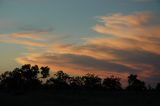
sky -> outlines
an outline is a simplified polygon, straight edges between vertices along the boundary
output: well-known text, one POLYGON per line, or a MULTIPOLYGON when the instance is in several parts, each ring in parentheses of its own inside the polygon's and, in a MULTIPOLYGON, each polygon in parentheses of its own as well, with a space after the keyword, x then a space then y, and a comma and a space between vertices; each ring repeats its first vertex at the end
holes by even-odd
POLYGON ((160 81, 160 8, 160 0, 0 0, 0 73, 1 73, 7 70, 11 70, 24 64, 29 64, 43 66, 49 66, 52 71, 56 71, 61 70, 72 75, 83 75, 87 73, 93 73, 103 77, 112 75, 119 76, 124 82, 129 74, 138 74, 140 78, 150 84, 154 84, 160 81))

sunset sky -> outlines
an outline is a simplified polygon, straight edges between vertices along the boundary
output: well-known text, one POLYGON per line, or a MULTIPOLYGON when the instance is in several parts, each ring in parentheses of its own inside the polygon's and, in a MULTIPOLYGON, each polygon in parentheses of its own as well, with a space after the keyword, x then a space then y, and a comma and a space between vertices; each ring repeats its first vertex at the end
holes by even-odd
POLYGON ((115 75, 120 76, 124 81, 130 73, 138 74, 141 79, 151 84, 156 83, 160 81, 160 0, 0 0, 0 73, 1 73, 7 70, 11 70, 24 64, 30 63, 31 65, 49 66, 52 71, 62 70, 73 75, 83 75, 87 73, 94 73, 103 77, 107 75, 115 75))

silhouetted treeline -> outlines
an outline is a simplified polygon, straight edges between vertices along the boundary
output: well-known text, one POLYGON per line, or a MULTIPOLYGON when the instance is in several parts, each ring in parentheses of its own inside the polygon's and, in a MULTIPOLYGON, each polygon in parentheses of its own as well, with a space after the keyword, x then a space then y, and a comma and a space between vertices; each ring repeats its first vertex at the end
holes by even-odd
POLYGON ((50 68, 48 67, 43 67, 39 68, 37 65, 33 66, 29 65, 31 64, 28 64, 24 65, 20 68, 16 68, 12 71, 8 71, 1 74, 0 77, 0 89, 3 90, 9 90, 13 91, 22 90, 26 90, 45 89, 60 89, 83 90, 107 90, 111 91, 120 90, 126 90, 141 91, 152 90, 156 90, 160 91, 160 84, 159 82, 155 88, 150 87, 152 86, 146 87, 146 86, 145 82, 138 79, 137 80, 137 75, 134 75, 132 74, 128 76, 128 85, 126 88, 122 88, 122 85, 120 81, 121 79, 117 77, 111 76, 112 77, 107 77, 103 79, 93 74, 87 74, 83 76, 71 76, 61 71, 56 72, 52 77, 50 74, 50 68))

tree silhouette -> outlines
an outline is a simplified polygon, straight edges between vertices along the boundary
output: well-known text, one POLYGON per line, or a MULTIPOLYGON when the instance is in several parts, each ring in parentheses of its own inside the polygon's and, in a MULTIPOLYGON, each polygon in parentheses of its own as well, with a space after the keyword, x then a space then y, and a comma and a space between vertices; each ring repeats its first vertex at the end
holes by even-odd
POLYGON ((1 75, 1 79, 0 77, 1 81, 1 88, 6 89, 6 90, 9 89, 15 90, 21 88, 23 85, 23 81, 21 77, 21 74, 18 68, 17 68, 12 71, 14 72, 10 72, 8 71, 2 74, 1 75))
POLYGON ((22 73, 22 78, 26 80, 37 79, 37 78, 39 71, 39 67, 37 65, 33 66, 31 66, 30 64, 26 64, 24 65, 19 69, 17 70, 20 71, 21 75, 22 73))
POLYGON ((33 66, 30 65, 30 64, 26 64, 22 66, 21 69, 19 69, 21 73, 21 77, 24 81, 24 89, 36 89, 40 87, 41 86, 41 82, 42 81, 38 80, 39 68, 37 65, 33 66))
MULTIPOLYGON (((39 67, 37 65, 33 66, 31 66, 30 64, 26 64, 24 65, 20 68, 16 68, 11 72, 8 71, 0 75, 2 76, 0 76, 1 84, 0 82, 1 88, 6 89, 16 90, 20 89, 27 90, 37 89, 41 87, 41 80, 39 80, 38 75, 40 72, 39 67)), ((41 73, 44 73, 42 74, 45 79, 48 75, 49 71, 47 67, 43 68, 44 67, 40 68, 43 69, 41 73)))
POLYGON ((82 77, 82 81, 83 81, 84 88, 89 89, 96 89, 101 88, 101 81, 102 79, 97 76, 93 74, 88 74, 90 73, 86 74, 86 75, 82 77))
POLYGON ((120 78, 117 78, 113 76, 106 78, 103 80, 103 87, 108 90, 121 90, 122 88, 121 87, 120 78))
POLYGON ((152 91, 153 89, 151 85, 149 83, 147 86, 147 90, 152 91))
POLYGON ((69 84, 72 89, 82 89, 83 84, 82 77, 76 76, 78 77, 70 77, 69 80, 69 84))
POLYGON ((139 80, 138 78, 137 80, 137 75, 130 74, 132 75, 128 76, 128 83, 129 85, 127 87, 128 90, 132 90, 141 91, 146 90, 146 87, 144 82, 139 80))
POLYGON ((42 72, 41 70, 42 78, 47 78, 49 76, 49 72, 50 68, 48 66, 46 67, 41 67, 42 72))
POLYGON ((157 91, 160 91, 160 83, 157 83, 156 88, 157 91))
POLYGON ((48 85, 53 87, 56 88, 61 89, 65 89, 69 87, 69 82, 68 82, 70 78, 70 76, 62 71, 58 71, 55 75, 54 73, 55 78, 50 78, 47 82, 48 85))
MULTIPOLYGON (((18 68, 16 68, 12 71, 7 71, 1 74, 0 77, 0 89, 9 90, 15 90, 13 91, 20 90, 31 90, 45 88, 45 87, 53 89, 61 89, 66 90, 64 89, 69 89, 76 90, 74 89, 93 90, 99 90, 103 88, 103 89, 108 90, 120 90, 122 89, 121 85, 120 78, 112 76, 110 77, 105 78, 102 80, 101 78, 94 74, 87 74, 83 76, 71 76, 61 71, 56 72, 53 76, 49 78, 50 74, 50 72, 49 74, 50 69, 48 66, 39 68, 38 65, 31 66, 30 64, 24 64, 26 65, 22 65, 22 67, 18 68)), ((148 84, 148 89, 146 87, 145 82, 141 81, 142 80, 137 79, 137 75, 134 75, 132 74, 128 76, 128 85, 125 90, 142 91, 148 90, 153 91, 154 89, 149 85, 148 84)), ((155 89, 155 90, 160 91, 160 83, 158 83, 155 89)))

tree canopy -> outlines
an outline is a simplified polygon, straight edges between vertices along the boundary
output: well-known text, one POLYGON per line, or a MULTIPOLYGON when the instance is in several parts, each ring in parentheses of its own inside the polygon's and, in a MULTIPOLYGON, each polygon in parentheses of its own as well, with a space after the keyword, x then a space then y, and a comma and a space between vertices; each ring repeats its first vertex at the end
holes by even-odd
MULTIPOLYGON (((26 65, 22 65, 22 67, 18 68, 16 68, 12 71, 7 71, 1 74, 0 77, 0 89, 9 90, 26 90, 43 89, 41 88, 49 89, 47 88, 54 89, 78 89, 95 90, 128 90, 141 91, 150 90, 149 88, 147 89, 145 82, 140 80, 136 78, 139 76, 131 74, 128 77, 128 87, 127 85, 126 89, 122 88, 121 79, 121 78, 116 77, 112 76, 104 78, 103 79, 98 76, 94 74, 91 74, 89 73, 83 76, 72 76, 62 71, 57 71, 54 75, 50 75, 50 68, 47 66, 43 67, 39 67, 38 65, 31 66, 30 64, 24 64, 26 65)), ((160 83, 158 83, 155 89, 156 90, 160 91, 160 83)))

